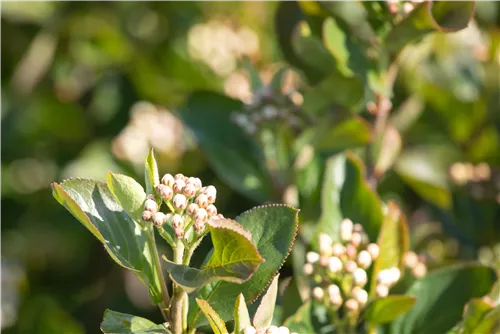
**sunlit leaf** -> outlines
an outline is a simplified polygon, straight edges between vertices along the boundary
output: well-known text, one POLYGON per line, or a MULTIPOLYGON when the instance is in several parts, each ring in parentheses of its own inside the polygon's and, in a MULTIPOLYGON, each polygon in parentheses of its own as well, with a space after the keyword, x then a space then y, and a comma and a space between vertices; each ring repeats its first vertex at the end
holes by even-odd
POLYGON ((158 334, 171 333, 162 325, 158 325, 147 319, 136 316, 118 312, 107 309, 104 314, 104 318, 100 328, 103 333, 108 334, 158 334))
POLYGON ((363 316, 364 320, 373 325, 388 323, 410 310, 416 302, 416 297, 400 295, 393 295, 383 298, 378 298, 371 301, 364 311, 363 316))
POLYGON ((204 314, 208 321, 214 333, 215 334, 228 334, 226 327, 224 322, 220 317, 205 300, 196 299, 196 302, 204 314))
POLYGON ((261 302, 257 309, 253 319, 253 324, 255 328, 265 328, 269 327, 272 323, 273 316, 275 307, 278 290, 278 281, 279 275, 276 275, 268 289, 265 295, 262 297, 261 302))

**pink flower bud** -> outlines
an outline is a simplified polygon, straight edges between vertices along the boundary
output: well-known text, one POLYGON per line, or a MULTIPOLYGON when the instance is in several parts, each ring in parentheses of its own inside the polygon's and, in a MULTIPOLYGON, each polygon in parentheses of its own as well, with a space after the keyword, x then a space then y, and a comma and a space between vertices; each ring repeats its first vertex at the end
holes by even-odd
POLYGON ((329 262, 329 258, 328 256, 320 255, 319 262, 320 266, 325 267, 327 266, 329 262))
POLYGON ((182 211, 183 210, 187 207, 187 201, 185 196, 181 194, 176 194, 173 199, 173 203, 175 208, 182 211))
POLYGON ((357 313, 359 309, 359 305, 357 301, 355 299, 351 298, 345 302, 345 306, 348 311, 353 313, 357 313))
POLYGON ((355 261, 350 260, 344 263, 344 270, 348 273, 352 273, 357 269, 357 265, 355 261))
POLYGON ((247 326, 244 331, 244 334, 256 334, 257 332, 255 328, 251 326, 247 326))
POLYGON ((345 254, 346 250, 344 246, 338 243, 337 243, 332 246, 333 255, 337 257, 341 257, 345 254))
POLYGON ((161 226, 166 222, 166 218, 167 218, 165 214, 161 212, 158 212, 153 215, 153 224, 156 226, 161 226))
POLYGON ((184 219, 178 214, 174 214, 172 218, 172 226, 174 229, 182 227, 184 224, 184 219))
POLYGON ((195 217, 195 221, 198 221, 205 222, 207 218, 207 213, 205 209, 201 208, 196 212, 195 217))
POLYGON ((332 240, 330 236, 325 233, 320 233, 319 236, 319 251, 321 255, 325 255, 327 256, 331 255, 332 249, 332 240))
POLYGON ((368 245, 366 249, 370 254, 372 258, 372 260, 376 260, 378 258, 380 251, 378 244, 372 243, 368 245))
POLYGON ((351 243, 357 248, 362 244, 362 235, 360 233, 356 232, 355 231, 352 235, 351 243))
POLYGON ((177 179, 174 183, 173 187, 173 191, 178 194, 181 193, 182 193, 183 188, 185 187, 185 183, 184 180, 180 179, 177 179))
POLYGON ((328 286, 327 291, 328 289, 328 294, 331 299, 332 296, 336 296, 341 294, 340 292, 340 288, 336 285, 334 284, 332 284, 328 286))
POLYGON ((372 263, 372 259, 370 254, 368 251, 364 250, 363 250, 358 254, 357 258, 357 262, 360 267, 364 269, 368 268, 371 264, 372 263))
POLYGON ((196 220, 193 226, 194 230, 199 233, 203 232, 203 231, 205 227, 205 222, 201 221, 198 220, 197 222, 196 220))
POLYGON ((156 213, 158 209, 158 204, 153 200, 149 199, 145 201, 145 205, 144 206, 145 210, 150 211, 152 213, 156 213))
POLYGON ((357 254, 357 250, 355 246, 352 244, 347 244, 346 247, 346 254, 349 259, 355 259, 357 254))
POLYGON ((389 293, 389 289, 387 285, 382 284, 378 284, 376 287, 375 292, 376 296, 379 297, 387 297, 389 293))
POLYGON ((207 206, 206 210, 209 216, 213 216, 217 215, 217 208, 212 204, 211 204, 207 206))
POLYGON ((342 297, 339 293, 338 295, 329 295, 329 300, 332 305, 335 309, 339 308, 342 305, 343 301, 342 297))
POLYGON ((362 307, 367 303, 368 299, 368 295, 367 291, 359 287, 354 287, 352 291, 352 297, 356 300, 360 307, 362 307))
POLYGON ((174 177, 170 174, 166 174, 162 177, 161 181, 163 185, 170 187, 172 187, 174 183, 174 177))
POLYGON ((181 227, 177 228, 174 229, 174 233, 176 237, 176 238, 180 239, 184 237, 184 229, 181 227))
POLYGON ((189 183, 185 185, 183 189, 183 194, 189 198, 193 197, 196 193, 196 190, 194 185, 189 183))
POLYGON ((142 219, 145 221, 150 221, 152 219, 153 213, 151 211, 147 210, 146 210, 142 212, 142 219))
POLYGON ((173 194, 173 189, 168 186, 166 186, 162 184, 162 185, 159 186, 158 191, 158 192, 160 196, 163 200, 169 200, 172 198, 173 194))
POLYGON ((353 232, 356 232, 361 233, 363 230, 363 228, 361 224, 360 224, 357 223, 353 225, 353 232))
POLYGON ((209 205, 207 195, 203 194, 199 194, 195 200, 199 207, 201 208, 205 208, 209 205))
POLYGON ((211 186, 208 186, 204 192, 204 193, 207 197, 208 202, 211 204, 215 202, 216 198, 216 189, 214 186, 210 185, 211 186))
POLYGON ((272 325, 266 330, 265 334, 279 334, 279 330, 277 326, 272 325))
POLYGON ((186 181, 186 177, 181 173, 177 173, 174 177, 175 180, 183 180, 184 182, 186 181))
POLYGON ((353 224, 351 220, 349 219, 345 219, 341 222, 340 229, 341 239, 346 242, 350 242, 352 237, 353 228, 353 224))
POLYGON ((199 208, 199 206, 195 203, 191 203, 187 208, 187 210, 188 214, 192 215, 196 214, 196 213, 199 208))
POLYGON ((404 265, 410 269, 412 269, 416 267, 419 262, 418 259, 418 257, 416 253, 412 251, 409 251, 405 253, 403 257, 403 261, 404 265))
POLYGON ((427 271, 427 269, 426 265, 422 262, 418 262, 416 266, 413 268, 412 273, 416 278, 420 278, 426 275, 427 271))

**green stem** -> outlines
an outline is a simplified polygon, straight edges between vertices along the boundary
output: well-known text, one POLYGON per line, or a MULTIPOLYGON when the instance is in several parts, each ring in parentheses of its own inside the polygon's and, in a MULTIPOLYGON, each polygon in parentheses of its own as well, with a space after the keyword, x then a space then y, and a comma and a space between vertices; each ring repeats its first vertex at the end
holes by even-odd
MULTIPOLYGON (((172 300, 171 308, 172 324, 172 330, 174 334, 182 334, 186 328, 187 319, 184 319, 188 316, 185 311, 186 307, 183 305, 188 303, 187 299, 187 295, 182 288, 182 287, 174 283, 174 294, 172 300)), ((179 238, 176 243, 176 247, 174 249, 174 262, 178 264, 183 264, 185 246, 179 238)))
POLYGON ((154 229, 152 227, 147 230, 148 239, 151 255, 153 259, 153 264, 155 268, 155 271, 157 275, 157 279, 159 280, 162 297, 163 301, 159 305, 161 312, 164 317, 168 322, 168 317, 167 306, 170 302, 170 298, 163 274, 161 264, 159 258, 158 252, 156 246, 154 233, 154 229))
POLYGON ((173 248, 175 248, 175 242, 173 238, 166 232, 164 228, 160 226, 161 227, 157 227, 157 230, 161 237, 168 242, 169 245, 173 248))

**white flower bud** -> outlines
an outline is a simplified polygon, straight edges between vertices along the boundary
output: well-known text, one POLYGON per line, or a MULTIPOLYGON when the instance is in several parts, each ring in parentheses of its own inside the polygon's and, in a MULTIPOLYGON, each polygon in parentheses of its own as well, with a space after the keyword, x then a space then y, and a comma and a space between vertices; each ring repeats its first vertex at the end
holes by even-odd
POLYGON ((184 180, 180 179, 176 179, 173 186, 173 191, 178 194, 181 193, 182 193, 183 188, 185 187, 185 183, 184 180))
POLYGON ((199 221, 195 221, 194 225, 193 225, 195 232, 199 233, 203 232, 203 231, 205 227, 205 222, 203 221, 197 220, 199 221))
POLYGON ((150 221, 152 219, 153 213, 151 211, 147 210, 146 210, 142 212, 142 219, 145 221, 150 221))
POLYGON ((174 177, 174 180, 183 180, 184 182, 186 181, 186 177, 181 173, 177 173, 174 177))
POLYGON ((412 269, 416 267, 419 261, 418 257, 416 253, 412 251, 409 251, 405 253, 403 257, 403 261, 404 265, 410 269, 412 269))
POLYGON ((272 325, 266 330, 266 334, 279 334, 279 330, 277 326, 272 325))
POLYGON ((372 263, 372 259, 370 254, 368 251, 364 250, 363 250, 358 254, 357 259, 358 266, 364 269, 368 268, 371 264, 372 263))
POLYGON ((355 232, 352 235, 351 243, 357 248, 362 244, 362 237, 361 233, 355 232))
POLYGON ((184 219, 178 214, 174 214, 172 217, 172 227, 175 229, 183 226, 184 224, 184 219))
POLYGON ((197 212, 199 208, 197 204, 195 203, 191 203, 187 208, 187 210, 188 214, 193 215, 197 213, 195 212, 197 212))
POLYGON ((349 298, 345 303, 346 308, 349 312, 356 313, 357 313, 359 309, 359 305, 357 301, 355 299, 349 298))
POLYGON ((160 185, 158 189, 158 193, 163 200, 170 200, 173 196, 173 189, 168 186, 166 186, 162 184, 163 185, 160 185))
POLYGON ((337 257, 341 257, 345 254, 346 250, 344 246, 338 243, 337 243, 332 246, 333 255, 337 257))
POLYGON ((201 208, 205 208, 209 205, 207 195, 203 194, 199 194, 196 199, 195 201, 197 205, 201 208))
POLYGON ((340 231, 341 239, 346 242, 347 242, 351 241, 352 237, 353 228, 353 224, 351 220, 349 219, 344 219, 341 223, 340 227, 340 231))
POLYGON ((176 194, 173 199, 173 203, 175 208, 179 210, 184 210, 187 206, 187 200, 185 196, 181 194, 176 194))
POLYGON ((324 233, 320 233, 319 236, 319 253, 322 255, 327 255, 327 256, 331 255, 332 249, 332 240, 330 236, 324 233))
POLYGON ((287 327, 281 326, 278 329, 278 334, 290 334, 290 330, 287 327))
POLYGON ((364 246, 362 245, 367 245, 369 243, 369 239, 368 235, 364 232, 360 232, 361 236, 361 245, 364 246))
POLYGON ((217 218, 221 219, 225 219, 226 218, 222 215, 224 214, 219 213, 218 215, 217 213, 217 218))
POLYGON ((409 2, 405 2, 402 7, 403 13, 406 15, 410 13, 414 9, 414 5, 413 4, 409 2))
POLYGON ((209 216, 213 216, 217 215, 217 208, 212 204, 211 204, 207 206, 206 210, 209 216))
POLYGON ((256 334, 257 332, 255 328, 251 326, 247 326, 244 331, 244 334, 256 334))
POLYGON ((368 292, 363 289, 359 287, 354 287, 352 291, 352 297, 358 302, 359 306, 363 307, 367 302, 368 300, 368 292))
POLYGON ((319 262, 320 266, 325 267, 327 267, 329 263, 329 258, 328 256, 320 255, 319 262))
POLYGON ((329 300, 330 302, 334 307, 336 309, 342 305, 343 301, 342 297, 339 293, 338 295, 329 295, 329 300))
POLYGON ((362 287, 366 285, 367 281, 367 276, 366 271, 360 268, 356 268, 353 273, 353 281, 356 286, 358 286, 362 287))
POLYGON ((211 204, 215 202, 216 198, 216 193, 217 193, 216 189, 212 184, 205 189, 204 193, 207 197, 209 203, 211 204))
POLYGON ((427 271, 427 269, 426 265, 422 262, 418 262, 416 266, 413 268, 412 273, 416 278, 420 278, 426 275, 427 271))
POLYGON ((347 244, 346 247, 346 254, 349 259, 355 259, 357 254, 357 250, 355 246, 352 244, 347 244))
POLYGON ((154 214, 155 213, 156 213, 158 209, 158 205, 155 200, 149 199, 145 201, 145 205, 144 206, 145 210, 149 211, 154 214))
POLYGON ((369 243, 366 249, 370 254, 372 258, 372 260, 376 260, 378 258, 380 251, 379 247, 378 245, 374 243, 369 243))
POLYGON ((388 270, 390 270, 393 281, 392 285, 393 284, 397 283, 401 277, 401 272, 398 267, 393 267, 388 270))
POLYGON ((357 269, 357 265, 355 261, 350 260, 344 263, 344 270, 348 273, 352 273, 357 269))
POLYGON ((196 193, 196 190, 194 185, 190 183, 189 183, 185 185, 183 189, 183 194, 189 198, 193 197, 196 193))
POLYGON ((357 223, 353 225, 353 232, 361 233, 363 230, 363 228, 361 224, 357 223))
POLYGON ((330 299, 334 296, 340 295, 340 289, 337 285, 333 284, 332 284, 330 285, 329 285, 327 289, 328 289, 328 294, 330 299))
POLYGON ((184 228, 180 227, 179 228, 175 228, 174 231, 174 235, 175 233, 176 238, 180 239, 184 237, 184 228))
POLYGON ((307 262, 313 264, 319 261, 320 255, 318 253, 310 251, 311 252, 307 252, 306 257, 307 262))
POLYGON ((156 212, 153 216, 153 224, 156 226, 161 226, 166 222, 166 218, 167 218, 165 214, 161 212, 156 212))
POLYGON ((305 263, 303 268, 304 274, 308 276, 309 276, 310 274, 311 276, 314 271, 314 266, 310 263, 305 263))
POLYGON ((376 296, 379 297, 387 297, 389 293, 389 289, 387 285, 382 284, 378 284, 376 287, 375 292, 376 296))
POLYGON ((170 174, 166 174, 162 177, 161 181, 163 185, 170 187, 172 187, 174 183, 174 177, 170 174))
POLYGON ((195 217, 195 221, 204 222, 207 220, 207 211, 205 209, 201 208, 196 212, 195 217))
POLYGON ((342 261, 337 257, 333 256, 329 258, 328 267, 329 271, 333 273, 337 273, 341 271, 343 266, 342 261))
POLYGON ((393 273, 389 270, 391 269, 386 269, 378 272, 377 277, 377 283, 382 284, 388 286, 392 285, 393 281, 393 273))
POLYGON ((319 301, 323 299, 324 297, 324 292, 322 288, 320 287, 315 287, 313 290, 313 295, 314 299, 318 300, 319 301))

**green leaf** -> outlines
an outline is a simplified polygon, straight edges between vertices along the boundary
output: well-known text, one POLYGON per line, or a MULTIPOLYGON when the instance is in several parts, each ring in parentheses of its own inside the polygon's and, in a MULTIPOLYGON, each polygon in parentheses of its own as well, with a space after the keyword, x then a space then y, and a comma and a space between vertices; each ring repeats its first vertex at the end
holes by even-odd
POLYGON ((433 31, 454 32, 466 28, 473 15, 475 6, 474 1, 430 1, 421 4, 414 9, 406 18, 392 28, 385 40, 386 47, 392 52, 399 52, 405 45, 414 40, 420 38, 433 31))
POLYGON ((316 333, 315 329, 313 325, 312 312, 312 302, 308 301, 300 307, 294 315, 285 320, 283 326, 289 328, 290 332, 305 333, 316 333))
POLYGON ((278 280, 279 274, 274 277, 274 278, 271 284, 266 293, 262 298, 261 302, 257 309, 253 319, 253 324, 255 328, 267 328, 271 326, 272 322, 278 289, 278 280))
POLYGON ((107 309, 104 314, 104 318, 100 328, 103 333, 108 334, 152 334, 156 333, 160 334, 169 333, 163 325, 158 325, 145 318, 118 312, 107 309))
POLYGON ((412 308, 416 301, 415 297, 400 295, 392 295, 387 297, 375 299, 371 302, 369 304, 364 311, 363 316, 364 320, 373 325, 388 323, 407 312, 412 308))
POLYGON ((251 323, 249 314, 243 294, 240 293, 237 298, 235 303, 234 314, 234 330, 235 334, 243 334, 246 327, 251 326, 251 323))
POLYGON ((417 296, 417 300, 414 306, 409 312, 395 320, 392 324, 392 331, 398 333, 404 334, 409 333, 443 333, 450 329, 460 320, 464 306, 471 298, 476 298, 488 293, 495 281, 495 273, 492 268, 480 265, 471 264, 451 267, 435 271, 430 273, 422 279, 416 281, 409 289, 406 294, 409 295, 417 296))
POLYGON ((476 329, 488 312, 494 308, 488 304, 481 299, 477 298, 470 301, 465 307, 465 311, 463 323, 463 328, 460 333, 485 333, 490 331, 484 331, 478 332, 476 329))
POLYGON ((377 243, 380 249, 380 254, 375 262, 372 273, 370 295, 374 296, 376 286, 377 276, 380 271, 386 269, 393 267, 399 267, 402 271, 404 269, 402 261, 404 253, 408 251, 409 247, 409 234, 406 220, 397 203, 389 201, 387 205, 387 212, 384 216, 377 243))
POLYGON ((473 332, 464 332, 464 334, 483 333, 498 333, 500 330, 500 305, 494 308, 487 313, 483 318, 479 324, 475 328, 473 332))
POLYGON ((272 198, 271 181, 265 172, 261 163, 263 159, 262 153, 254 142, 246 135, 242 129, 231 122, 231 112, 240 112, 243 107, 241 102, 226 97, 215 93, 205 92, 192 93, 185 105, 179 112, 184 122, 193 132, 202 150, 206 153, 209 160, 219 177, 232 186, 236 190, 258 202, 262 202, 272 198))
POLYGON ((134 271, 141 281, 149 287, 149 292, 155 303, 159 303, 161 299, 161 289, 154 266, 146 232, 123 210, 105 183, 88 179, 69 179, 60 184, 52 183, 53 195, 59 203, 63 206, 101 241, 114 261, 126 268, 134 271))
POLYGON ((401 150, 402 146, 402 140, 401 136, 396 128, 390 124, 386 128, 380 139, 375 147, 374 157, 376 162, 374 168, 374 174, 378 177, 382 176, 393 165, 397 158, 401 150))
POLYGON ((246 57, 242 60, 243 66, 242 66, 248 73, 250 78, 250 82, 251 90, 254 92, 260 88, 263 87, 263 83, 259 73, 255 66, 254 65, 248 57, 246 57))
POLYGON ((209 303, 204 300, 196 299, 196 303, 200 308, 209 322, 214 334, 228 334, 224 321, 221 318, 213 309, 209 304, 209 303))
POLYGON ((136 220, 140 220, 142 213, 144 210, 144 203, 146 199, 146 194, 141 185, 132 178, 125 175, 108 172, 107 179, 108 188, 114 196, 116 200, 120 205, 129 215, 131 217, 136 220))
MULTIPOLYGON (((225 321, 232 320, 233 301, 242 292, 246 300, 251 302, 255 301, 268 285, 286 259, 293 244, 298 226, 298 210, 285 205, 268 205, 255 208, 245 212, 235 219, 252 234, 252 239, 264 261, 259 267, 251 279, 241 285, 223 281, 213 282, 200 289, 196 296, 200 299, 205 299, 218 313, 225 321)), ((193 308, 189 311, 188 322, 191 326, 198 327, 206 323, 204 319, 201 319, 199 309, 193 308)))
POLYGON ((160 182, 159 174, 156 160, 154 154, 152 147, 149 153, 145 160, 145 176, 146 194, 154 194, 158 202, 160 199, 159 195, 155 192, 155 186, 159 184, 160 182))
POLYGON ((318 131, 318 133, 315 139, 315 146, 319 151, 328 152, 337 152, 349 148, 356 148, 368 144, 371 139, 371 131, 366 121, 359 117, 350 117, 350 118, 342 121, 334 125, 329 124, 318 131))
POLYGON ((240 225, 232 220, 226 219, 219 220, 211 220, 207 223, 214 247, 210 258, 207 263, 202 269, 192 268, 186 265, 178 264, 169 261, 165 258, 165 266, 173 281, 182 286, 189 293, 215 280, 222 280, 241 284, 251 278, 263 260, 251 239, 251 234, 240 225))

